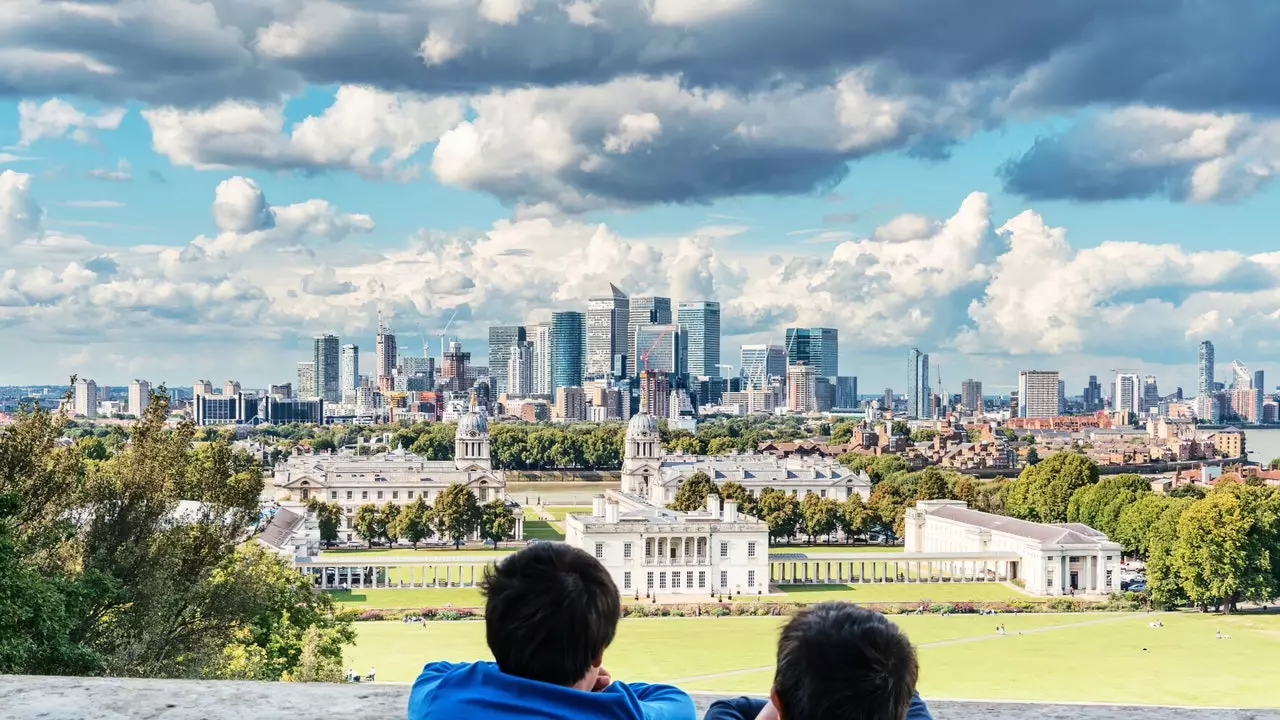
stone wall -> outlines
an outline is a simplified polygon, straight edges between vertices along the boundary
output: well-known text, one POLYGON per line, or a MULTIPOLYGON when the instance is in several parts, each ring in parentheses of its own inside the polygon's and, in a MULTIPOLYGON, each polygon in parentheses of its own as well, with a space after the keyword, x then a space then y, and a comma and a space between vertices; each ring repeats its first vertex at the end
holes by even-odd
MULTIPOLYGON (((311 720, 400 720, 405 718, 408 686, 395 684, 341 685, 206 681, 0 676, 0 720, 311 720)), ((929 703, 937 720, 1280 720, 1280 710, 1198 709, 1103 705, 1078 705, 935 701, 929 703)), ((714 698, 701 695, 695 697, 701 713, 714 698)))

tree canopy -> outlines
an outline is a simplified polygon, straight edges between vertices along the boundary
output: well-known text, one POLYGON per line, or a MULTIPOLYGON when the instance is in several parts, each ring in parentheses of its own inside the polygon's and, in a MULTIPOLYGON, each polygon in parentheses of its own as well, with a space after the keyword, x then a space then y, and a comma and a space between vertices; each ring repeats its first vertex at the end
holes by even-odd
POLYGON ((701 471, 695 471, 680 485, 672 502, 668 504, 667 508, 679 511, 693 511, 705 506, 708 495, 717 491, 716 485, 706 473, 701 471))
POLYGON ((1077 489, 1097 482, 1099 475, 1097 465, 1084 455, 1070 452, 1058 452, 1039 464, 1026 467, 1011 484, 1005 498, 1005 513, 1014 517, 1036 522, 1057 523, 1066 522, 1070 498, 1077 489))

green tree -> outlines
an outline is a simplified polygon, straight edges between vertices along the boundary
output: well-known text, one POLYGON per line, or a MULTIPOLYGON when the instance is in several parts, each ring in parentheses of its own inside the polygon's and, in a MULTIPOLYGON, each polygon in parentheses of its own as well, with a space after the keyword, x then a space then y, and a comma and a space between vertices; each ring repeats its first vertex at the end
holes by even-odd
POLYGON ((995 479, 978 485, 972 505, 977 510, 994 514, 1005 514, 1005 502, 1011 483, 1004 479, 995 479))
POLYGON ((965 502, 971 507, 976 507, 979 489, 978 484, 974 479, 966 475, 962 475, 957 477, 951 490, 951 492, 955 499, 961 500, 965 502))
POLYGON ((898 474, 909 472, 910 467, 900 455, 889 454, 876 457, 871 463, 866 470, 873 483, 878 483, 898 474))
POLYGON ((896 535, 901 536, 905 533, 904 523, 905 511, 914 502, 917 490, 917 478, 911 475, 899 475, 875 485, 872 490, 868 503, 868 508, 876 523, 892 528, 896 535))
POLYGON ((1194 501, 1180 517, 1173 549, 1173 559, 1182 590, 1188 600, 1202 607, 1226 603, 1228 611, 1249 585, 1245 576, 1250 566, 1246 542, 1250 521, 1233 493, 1220 491, 1210 493, 1203 499, 1194 501))
POLYGON ((908 422, 904 420, 894 420, 891 425, 891 432, 893 435, 908 436, 910 435, 911 430, 908 422))
POLYGON ((418 437, 410 447, 410 452, 419 455, 428 460, 452 460, 454 453, 454 435, 456 431, 456 425, 452 423, 432 423, 418 437))
POLYGON ((1070 497, 1077 489, 1098 482, 1098 466, 1082 454, 1067 452, 1057 452, 1040 464, 1026 467, 1011 484, 1005 500, 1005 510, 1011 516, 1036 522, 1057 523, 1066 522, 1070 497))
POLYGON ((836 529, 839 512, 839 505, 832 498, 822 498, 816 493, 811 492, 806 494, 800 503, 800 512, 801 518, 800 529, 807 538, 812 544, 817 536, 830 535, 836 529))
POLYGON ((456 548, 477 530, 481 520, 482 512, 474 493, 462 484, 454 483, 439 494, 434 504, 434 513, 437 529, 441 536, 454 542, 456 548))
POLYGON ((945 499, 949 497, 949 490, 946 476, 936 467, 931 466, 924 469, 917 480, 915 500, 924 500, 945 499))
POLYGON ((847 542, 851 541, 853 536, 864 532, 868 523, 868 510, 861 496, 856 493, 852 493, 840 506, 836 521, 847 542))
POLYGON ((482 516, 480 524, 480 532, 482 539, 492 541, 497 546, 500 542, 513 538, 516 524, 513 512, 501 499, 495 499, 482 506, 482 516))
POLYGON ((693 511, 705 506, 707 496, 713 492, 717 492, 715 484, 707 474, 701 471, 696 471, 680 485, 672 502, 668 504, 667 508, 679 511, 693 511))
POLYGON ((357 507, 354 517, 353 526, 357 533, 372 547, 372 543, 382 537, 380 512, 375 504, 369 503, 357 507))
POLYGON ((926 428, 911 430, 909 434, 911 442, 930 442, 938 435, 938 431, 934 429, 926 428))
POLYGON ((378 511, 377 527, 380 532, 381 536, 389 545, 393 545, 399 538, 399 528, 398 517, 401 511, 401 506, 389 501, 378 511))
POLYGON ((780 539, 793 537, 797 531, 801 518, 800 503, 795 497, 783 491, 767 488, 760 493, 757 504, 760 519, 768 525, 770 542, 780 539))
POLYGON ((971 443, 977 443, 981 441, 983 436, 983 431, 979 428, 970 428, 966 430, 967 439, 971 443))
POLYGON ((735 449, 735 443, 734 438, 727 437, 717 437, 710 440, 705 448, 708 455, 724 455, 735 449))
POLYGON ((312 441, 311 444, 312 450, 316 452, 331 452, 337 449, 336 443, 331 439, 326 437, 324 438, 318 438, 312 441))
POLYGON ((1151 494, 1149 482, 1137 474, 1123 474, 1102 478, 1096 483, 1078 488, 1074 491, 1068 504, 1067 521, 1085 524, 1112 538, 1116 536, 1122 512, 1143 496, 1151 494))
POLYGON ((1198 499, 1205 497, 1207 490, 1200 485, 1186 484, 1174 488, 1167 493, 1168 497, 1198 499))
POLYGON ((1033 446, 1028 448, 1025 458, 1026 466, 1036 466, 1040 461, 1039 453, 1036 448, 1033 446))
POLYGON ((344 514, 340 505, 335 502, 325 503, 313 498, 313 502, 308 505, 309 509, 316 513, 321 541, 329 546, 339 541, 339 533, 344 514))
POLYGON ((758 510, 756 500, 748 490, 742 484, 730 481, 722 484, 719 488, 719 494, 724 501, 736 501, 741 512, 752 517, 758 517, 758 510))
POLYGON ((432 523, 432 508, 421 495, 419 497, 403 506, 397 519, 397 536, 410 542, 415 549, 420 542, 433 536, 432 523))

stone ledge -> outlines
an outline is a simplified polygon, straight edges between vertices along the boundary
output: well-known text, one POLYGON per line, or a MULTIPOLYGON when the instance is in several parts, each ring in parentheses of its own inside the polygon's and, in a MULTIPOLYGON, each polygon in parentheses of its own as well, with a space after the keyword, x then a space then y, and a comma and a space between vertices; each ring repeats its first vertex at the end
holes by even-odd
MULTIPOLYGON (((0 676, 0 720, 309 720, 400 720, 405 717, 408 686, 397 684, 347 685, 20 676, 0 676)), ((1280 710, 1204 709, 1135 706, 933 701, 929 703, 936 720, 1280 720, 1280 710)), ((716 697, 695 694, 700 715, 716 697)))

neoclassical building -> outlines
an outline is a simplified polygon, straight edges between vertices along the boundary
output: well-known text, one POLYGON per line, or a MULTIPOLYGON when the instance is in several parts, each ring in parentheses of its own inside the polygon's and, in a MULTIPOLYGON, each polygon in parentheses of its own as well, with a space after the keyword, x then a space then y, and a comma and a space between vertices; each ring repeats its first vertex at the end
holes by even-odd
MULTIPOLYGON (((366 504, 406 504, 420 497, 432 504, 438 495, 452 484, 461 484, 471 489, 480 503, 506 498, 504 472, 492 468, 486 418, 473 410, 460 417, 455 436, 455 455, 453 460, 440 461, 428 460, 407 451, 398 450, 371 456, 361 456, 346 452, 291 457, 276 466, 273 483, 279 494, 286 494, 294 500, 305 502, 313 497, 340 504, 346 517, 341 533, 345 540, 360 540, 352 527, 356 508, 366 504)), ((523 536, 523 515, 516 512, 516 538, 523 536)))
POLYGON ((607 567, 622 595, 710 595, 716 593, 760 594, 769 592, 768 528, 764 522, 740 513, 736 501, 723 501, 716 495, 709 496, 703 508, 690 512, 669 511, 651 479, 660 476, 663 456, 656 419, 644 412, 631 418, 626 435, 622 490, 608 490, 594 501, 591 514, 570 514, 565 520, 566 542, 592 553, 607 567))
POLYGON ((970 553, 997 556, 1018 556, 1018 560, 1006 560, 1000 574, 1011 579, 1021 578, 1029 594, 1045 596, 1069 595, 1073 591, 1082 594, 1109 594, 1119 589, 1119 576, 1122 546, 1091 527, 1079 523, 1041 524, 969 509, 964 501, 953 500, 920 501, 906 512, 905 559, 919 553, 970 553))

